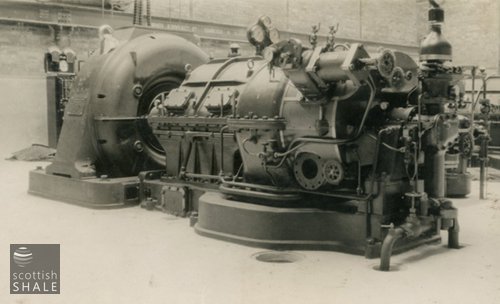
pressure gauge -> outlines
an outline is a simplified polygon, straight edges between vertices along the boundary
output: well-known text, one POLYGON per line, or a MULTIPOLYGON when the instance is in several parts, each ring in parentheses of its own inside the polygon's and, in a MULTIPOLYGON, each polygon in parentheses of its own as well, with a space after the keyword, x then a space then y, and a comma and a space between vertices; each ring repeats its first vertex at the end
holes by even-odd
POLYGON ((278 30, 274 27, 272 28, 270 28, 268 32, 269 36, 269 40, 270 39, 272 43, 275 43, 279 42, 280 39, 280 35, 278 30))
POLYGON ((259 19, 260 23, 265 27, 267 28, 271 28, 272 26, 272 22, 270 17, 268 16, 261 16, 259 19))
POLYGON ((251 27, 249 31, 249 37, 252 43, 255 44, 262 44, 265 40, 266 34, 264 29, 259 25, 255 25, 251 27))

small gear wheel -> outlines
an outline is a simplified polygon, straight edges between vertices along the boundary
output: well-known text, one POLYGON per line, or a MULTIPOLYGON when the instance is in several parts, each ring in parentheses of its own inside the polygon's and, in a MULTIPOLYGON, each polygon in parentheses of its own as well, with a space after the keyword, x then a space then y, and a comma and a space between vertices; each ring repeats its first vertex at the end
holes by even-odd
POLYGON ((473 148, 474 145, 472 135, 469 133, 465 133, 460 135, 459 139, 459 143, 460 151, 463 155, 464 157, 468 158, 472 156, 473 148))
POLYGON ((344 170, 341 163, 335 160, 330 160, 325 163, 325 164, 323 168, 324 175, 326 180, 328 183, 333 185, 337 185, 343 180, 344 176, 344 170))
POLYGON ((377 66, 378 70, 382 77, 389 78, 395 67, 395 56, 393 52, 389 50, 384 50, 379 58, 377 62, 377 66))

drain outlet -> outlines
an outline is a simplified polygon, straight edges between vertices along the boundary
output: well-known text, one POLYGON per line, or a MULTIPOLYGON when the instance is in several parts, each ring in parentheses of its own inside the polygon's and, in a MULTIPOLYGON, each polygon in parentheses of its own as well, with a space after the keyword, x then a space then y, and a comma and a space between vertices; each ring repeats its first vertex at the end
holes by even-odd
POLYGON ((297 262, 305 258, 301 255, 296 253, 279 251, 266 251, 264 252, 259 252, 251 256, 254 258, 258 261, 262 262, 271 263, 292 263, 297 262))

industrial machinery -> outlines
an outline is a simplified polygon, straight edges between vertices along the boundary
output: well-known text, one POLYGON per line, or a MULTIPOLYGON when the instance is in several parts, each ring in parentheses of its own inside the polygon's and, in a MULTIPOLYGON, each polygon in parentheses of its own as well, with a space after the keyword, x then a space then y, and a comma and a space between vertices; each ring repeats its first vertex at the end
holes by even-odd
POLYGON ((62 50, 56 46, 50 46, 44 56, 44 66, 46 74, 47 100, 47 113, 48 147, 56 148, 63 121, 64 110, 66 105, 69 100, 69 91, 73 81, 77 67, 77 59, 76 54, 71 48, 65 48, 62 50))
POLYGON ((156 33, 136 36, 91 59, 77 76, 66 112, 64 125, 54 164, 30 173, 30 193, 94 207, 109 207, 140 203, 148 209, 159 209, 181 216, 189 216, 196 232, 206 236, 254 246, 278 249, 307 249, 338 250, 373 257, 381 256, 380 270, 389 270, 391 253, 405 250, 423 243, 440 241, 440 230, 448 230, 448 247, 459 248, 457 211, 446 197, 445 154, 454 145, 459 134, 459 119, 455 113, 446 111, 448 104, 456 102, 454 87, 462 80, 461 69, 450 66, 452 46, 440 35, 445 13, 437 4, 430 9, 431 32, 421 45, 420 66, 408 55, 400 51, 382 50, 379 54, 369 55, 362 44, 338 45, 334 42, 335 27, 331 30, 326 45, 320 46, 314 38, 311 48, 296 39, 280 40, 279 33, 268 17, 262 17, 249 29, 248 36, 258 55, 251 57, 234 56, 211 60, 195 45, 177 36, 156 33))

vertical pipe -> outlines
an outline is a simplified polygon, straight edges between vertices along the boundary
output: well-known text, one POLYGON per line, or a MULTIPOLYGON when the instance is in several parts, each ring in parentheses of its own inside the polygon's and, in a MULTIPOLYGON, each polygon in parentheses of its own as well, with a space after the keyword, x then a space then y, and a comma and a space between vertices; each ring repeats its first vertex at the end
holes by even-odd
POLYGON ((475 84, 476 68, 474 65, 471 70, 472 81, 471 102, 472 102, 471 107, 471 115, 470 120, 471 118, 471 123, 470 132, 473 137, 473 127, 472 127, 474 123, 474 113, 476 105, 475 94, 475 84))
POLYGON ((219 174, 222 178, 224 175, 224 131, 229 128, 228 127, 227 124, 220 129, 220 168, 220 172, 219 174))
POLYGON ((380 267, 379 268, 380 271, 389 271, 390 269, 390 261, 392 254, 393 245, 395 244, 397 240, 403 238, 404 232, 405 231, 401 228, 399 227, 397 228, 389 231, 383 242, 381 249, 380 267))
POLYGON ((426 173, 427 177, 425 180, 425 191, 432 197, 437 198, 441 198, 445 197, 446 186, 445 165, 445 150, 435 150, 433 151, 426 151, 425 155, 426 163, 426 173))
POLYGON ((184 157, 182 164, 181 169, 178 176, 182 178, 186 173, 187 167, 191 153, 193 145, 194 138, 192 138, 189 140, 187 152, 184 157))
POLYGON ((440 150, 433 156, 433 166, 434 170, 433 175, 435 186, 435 192, 433 197, 438 197, 440 198, 445 197, 446 189, 446 179, 445 172, 446 174, 445 165, 445 158, 446 150, 440 150))
POLYGON ((456 218, 455 217, 453 226, 448 229, 448 247, 451 248, 455 249, 459 249, 459 228, 458 219, 456 218))
MULTIPOLYGON (((485 190, 487 179, 486 173, 486 169, 488 165, 488 146, 490 130, 489 125, 490 127, 489 120, 489 112, 485 119, 487 134, 480 135, 480 141, 481 145, 480 156, 480 199, 486 199, 486 190, 485 190)), ((487 85, 485 76, 484 74, 482 78, 483 84, 483 98, 486 99, 487 85)))
POLYGON ((486 175, 486 169, 488 158, 488 150, 487 152, 488 146, 489 137, 487 134, 483 134, 481 135, 480 136, 480 149, 479 153, 480 169, 480 199, 485 199, 486 197, 485 193, 486 175))

